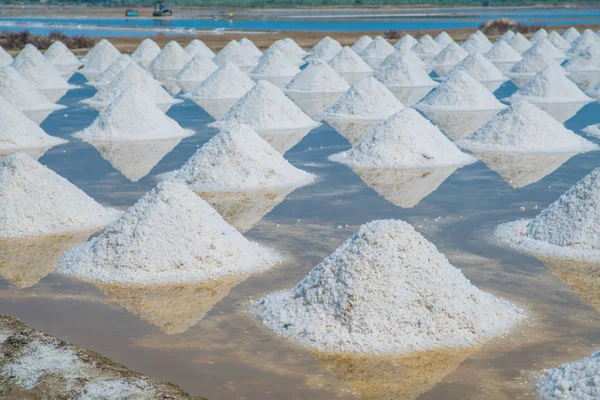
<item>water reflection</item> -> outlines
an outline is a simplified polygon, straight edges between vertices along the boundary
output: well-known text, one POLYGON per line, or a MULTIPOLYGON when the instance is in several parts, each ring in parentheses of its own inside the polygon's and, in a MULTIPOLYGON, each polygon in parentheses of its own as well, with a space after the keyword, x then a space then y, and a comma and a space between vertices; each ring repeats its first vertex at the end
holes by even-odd
POLYGON ((398 86, 394 87, 388 86, 387 87, 400 101, 404 106, 409 107, 417 103, 427 95, 435 86, 411 87, 402 87, 398 86))
POLYGON ((223 118, 231 108, 239 99, 219 99, 205 98, 189 97, 193 101, 215 120, 217 121, 223 118))
POLYGON ((600 263, 555 259, 540 257, 545 266, 550 270, 562 281, 585 303, 596 310, 600 312, 600 263))
POLYGON ((173 79, 175 78, 179 70, 161 70, 159 71, 154 71, 154 76, 167 90, 172 96, 174 96, 180 93, 182 89, 173 79))
POLYGON ((346 120, 342 119, 326 118, 325 121, 339 133, 348 140, 351 145, 355 145, 357 143, 378 124, 384 120, 346 120))
POLYGON ((65 96, 69 89, 65 88, 63 89, 43 90, 41 91, 45 96, 47 99, 53 103, 55 103, 63 97, 65 96))
POLYGON ((274 148, 283 154, 300 142, 313 128, 306 128, 302 129, 276 130, 257 130, 255 131, 274 148))
POLYGON ((497 114, 500 110, 468 111, 453 111, 431 110, 422 110, 423 113, 448 136, 453 140, 457 140, 465 137, 479 128, 497 114))
POLYGON ((529 101, 533 104, 544 111, 549 114, 553 117, 558 121, 562 123, 570 119, 578 113, 580 109, 590 102, 566 103, 540 103, 533 101, 529 101))
POLYGON ((329 106, 338 100, 344 93, 322 93, 318 94, 290 92, 286 92, 286 95, 299 107, 312 118, 316 120, 321 120, 320 114, 329 106))

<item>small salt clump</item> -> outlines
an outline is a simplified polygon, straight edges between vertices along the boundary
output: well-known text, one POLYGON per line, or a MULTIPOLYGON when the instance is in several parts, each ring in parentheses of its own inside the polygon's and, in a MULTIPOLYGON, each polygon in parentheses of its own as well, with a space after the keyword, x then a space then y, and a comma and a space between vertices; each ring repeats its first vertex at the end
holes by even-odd
POLYGON ((441 33, 436 36, 435 41, 442 49, 449 45, 449 44, 454 43, 454 41, 447 32, 443 31, 441 33))
POLYGON ((105 70, 122 54, 108 41, 108 44, 99 47, 96 45, 88 54, 89 58, 84 58, 84 67, 78 71, 88 78, 92 78, 103 72, 105 70), (98 49, 92 52, 92 51, 98 47, 98 49))
POLYGON ((106 47, 111 47, 118 51, 114 45, 112 45, 112 43, 105 39, 101 39, 98 43, 95 44, 93 48, 89 50, 87 54, 83 57, 81 58, 81 62, 85 64, 90 59, 97 53, 101 51, 105 51, 106 50, 102 50, 106 47))
POLYGON ((19 60, 20 62, 15 61, 12 65, 21 75, 33 83, 38 89, 43 91, 48 90, 57 90, 62 89, 67 90, 71 87, 67 82, 47 59, 42 56, 43 60, 31 58, 24 58, 19 60))
POLYGON ((464 42, 461 45, 462 48, 469 53, 479 52, 483 54, 488 52, 492 48, 492 44, 486 36, 480 31, 476 31, 476 32, 469 36, 469 38, 464 42))
POLYGON ((395 51, 394 47, 385 39, 381 36, 377 36, 370 45, 363 50, 359 55, 372 66, 375 65, 384 60, 384 59, 395 51))
POLYGON ((486 54, 485 52, 485 57, 494 63, 515 63, 520 61, 524 58, 505 41, 498 40, 486 54))
POLYGON ((548 36, 548 32, 543 28, 542 28, 538 30, 530 37, 530 41, 533 45, 534 44, 547 37, 548 36))
POLYGON ((549 115, 532 104, 522 101, 516 101, 508 108, 497 114, 489 121, 469 136, 456 142, 459 147, 474 152, 548 153, 576 153, 597 150, 597 146, 572 132, 549 115))
POLYGON ((544 369, 538 378, 535 389, 540 399, 545 400, 561 399, 594 400, 600 398, 600 384, 597 377, 600 376, 600 351, 597 351, 588 357, 571 362, 565 363, 554 369, 544 369))
POLYGON ((589 46, 596 45, 600 44, 600 37, 590 30, 586 29, 581 36, 573 41, 570 48, 567 53, 568 56, 576 55, 589 46))
POLYGON ((128 66, 136 62, 128 55, 121 55, 103 72, 99 75, 92 81, 87 83, 97 88, 105 87, 112 83, 121 72, 128 66))
POLYGON ((326 109, 321 115, 325 118, 359 120, 370 120, 385 119, 396 113, 404 108, 403 104, 381 83, 373 77, 366 77, 359 80, 337 101, 326 109))
POLYGON ((44 53, 44 55, 53 65, 58 66, 66 66, 75 68, 75 69, 82 65, 81 61, 80 61, 63 42, 59 41, 54 41, 48 48, 44 53))
POLYGON ((0 68, 7 66, 8 66, 13 63, 13 58, 11 54, 6 51, 1 45, 0 48, 0 68))
POLYGON ((108 107, 104 108, 89 127, 72 135, 77 138, 88 141, 145 141, 169 139, 179 137, 186 137, 194 134, 192 130, 184 129, 174 120, 165 114, 142 92, 134 87, 129 87, 118 96, 108 107))
POLYGON ((565 71, 570 72, 585 72, 600 71, 600 45, 593 45, 588 47, 582 51, 566 61, 562 66, 565 71))
POLYGON ((564 53, 570 49, 571 43, 566 40, 559 34, 555 31, 550 32, 546 38, 546 39, 558 49, 564 53))
POLYGON ((513 37, 507 40, 507 43, 512 47, 520 54, 524 53, 526 51, 530 48, 532 47, 532 45, 526 37, 524 36, 519 32, 517 32, 513 37))
POLYGON ((238 41, 232 40, 213 58, 214 63, 218 65, 223 65, 226 63, 232 63, 241 68, 254 68, 258 63, 258 57, 251 55, 247 48, 240 45, 238 41))
POLYGON ((250 76, 258 78, 263 77, 295 77, 300 71, 300 69, 286 57, 286 55, 276 48, 268 48, 259 59, 258 64, 250 74, 250 76))
POLYGON ((291 82, 286 85, 285 92, 306 93, 345 93, 351 86, 331 67, 323 60, 316 59, 309 62, 308 66, 302 70, 299 74, 295 76, 291 82))
POLYGON ((329 62, 329 64, 339 75, 348 74, 356 74, 373 72, 373 70, 352 48, 345 46, 329 62))
POLYGON ((430 35, 424 35, 419 39, 418 43, 413 46, 412 49, 420 58, 427 59, 433 59, 443 48, 437 43, 434 40, 430 35))
POLYGON ((395 43, 394 48, 397 50, 409 50, 413 48, 418 42, 412 35, 408 34, 405 34, 395 43))
POLYGON ((280 261, 280 257, 271 250, 249 241, 225 221, 209 204, 183 184, 172 182, 163 182, 146 194, 120 218, 109 226, 102 234, 66 252, 59 261, 58 272, 86 280, 113 283, 146 284, 161 284, 208 280, 228 275, 240 275, 262 271, 280 261))
POLYGON ((175 76, 174 81, 184 83, 190 82, 198 84, 205 80, 214 72, 219 68, 210 58, 206 58, 202 56, 194 56, 175 76))
POLYGON ((190 61, 192 57, 175 41, 170 41, 153 60, 149 65, 148 69, 154 72, 165 71, 179 71, 186 63, 190 61))
POLYGON ((321 59, 325 61, 330 61, 334 57, 343 49, 339 42, 335 40, 328 36, 326 36, 317 43, 309 53, 309 58, 316 59, 321 59))
POLYGON ((515 93, 508 98, 509 102, 518 99, 522 99, 534 103, 566 103, 591 102, 593 100, 577 87, 577 85, 565 76, 564 70, 559 65, 552 65, 545 68, 538 73, 515 93))
POLYGON ((354 52, 358 54, 360 54, 373 40, 372 38, 366 35, 364 35, 359 38, 351 47, 354 52))
POLYGON ((454 42, 451 42, 445 47, 432 59, 431 63, 432 67, 441 66, 453 66, 457 64, 470 54, 460 46, 454 42))
POLYGON ((436 86, 439 84, 433 80, 426 71, 416 66, 402 58, 398 58, 394 63, 382 69, 378 69, 374 75, 375 78, 387 87, 431 87, 436 86))
POLYGON ((428 168, 454 166, 469 164, 475 162, 475 158, 462 152, 434 125, 412 108, 407 108, 392 116, 379 124, 353 147, 349 150, 330 156, 330 160, 342 163, 352 167, 365 168, 428 168))
POLYGON ((529 49, 523 53, 523 57, 527 57, 529 54, 536 53, 543 54, 561 62, 566 59, 566 55, 562 51, 558 49, 548 40, 544 38, 542 38, 537 42, 529 49))
POLYGON ((143 68, 148 69, 152 61, 160 54, 161 50, 157 43, 149 38, 145 38, 131 55, 131 58, 143 68))
POLYGON ((474 286, 426 239, 405 222, 394 220, 381 220, 368 223, 319 264, 293 289, 276 292, 254 302, 250 309, 265 325, 276 333, 301 345, 318 350, 339 353, 369 353, 373 354, 410 353, 438 348, 475 346, 500 335, 507 334, 524 316, 524 312, 510 302, 480 290, 474 286))
POLYGON ((183 49, 192 57, 199 56, 212 59, 215 57, 215 53, 202 41, 198 39, 194 39, 183 49))
POLYGON ((570 43, 571 43, 575 40, 581 36, 577 29, 573 27, 569 27, 562 35, 563 38, 570 43))
POLYGON ((67 107, 50 102, 35 86, 35 85, 24 77, 16 70, 10 66, 0 69, 0 96, 2 96, 11 102, 20 110, 25 112, 32 111, 55 110, 63 109, 67 107))
POLYGON ((219 99, 238 99, 242 97, 256 85, 246 73, 241 70, 235 65, 231 63, 226 63, 213 72, 213 73, 197 86, 191 94, 191 97, 196 98, 219 99))
POLYGON ((105 226, 120 215, 119 211, 103 207, 67 180, 23 153, 14 153, 4 158, 0 163, 0 237, 16 238, 40 236, 71 232, 93 231, 105 226))
POLYGON ((247 38, 243 38, 239 40, 239 44, 252 56, 257 59, 261 57, 263 53, 250 39, 247 38))
POLYGON ((511 30, 508 30, 499 37, 501 38, 498 38, 497 42, 500 41, 507 41, 511 39, 515 36, 515 32, 511 30))

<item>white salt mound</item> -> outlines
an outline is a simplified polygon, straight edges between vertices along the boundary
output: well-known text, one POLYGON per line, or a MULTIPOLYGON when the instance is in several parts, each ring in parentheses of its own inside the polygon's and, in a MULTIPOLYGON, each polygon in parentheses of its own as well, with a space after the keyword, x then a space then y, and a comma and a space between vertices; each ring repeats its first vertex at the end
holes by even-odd
POLYGON ((566 103, 589 102, 594 101, 584 93, 575 83, 565 76, 564 71, 560 66, 552 65, 543 69, 512 95, 507 99, 510 101, 521 99, 535 103, 566 103))
POLYGON ((27 61, 33 62, 36 66, 45 68, 49 73, 53 74, 60 75, 60 71, 34 46, 31 44, 27 44, 19 53, 15 58, 11 66, 18 70, 21 66, 21 65, 27 61))
POLYGON ((323 60, 317 59, 309 62, 308 66, 303 69, 300 73, 295 76, 293 80, 286 85, 285 92, 304 93, 343 93, 350 89, 350 85, 331 67, 323 60))
POLYGON ((207 280, 227 275, 259 272, 280 261, 279 256, 274 252, 248 240, 224 220, 209 204, 183 184, 174 182, 163 182, 146 194, 113 223, 99 236, 66 252, 59 261, 58 271, 87 280, 113 283, 158 284, 207 280))
POLYGON ((433 80, 425 70, 416 66, 403 58, 400 57, 392 64, 384 68, 379 68, 373 76, 387 87, 431 87, 436 86, 439 84, 433 80))
POLYGON ((77 67, 83 64, 79 60, 63 42, 59 41, 55 41, 50 45, 44 53, 44 55, 53 65, 64 66, 72 66, 77 67))
POLYGON ((286 55, 276 48, 269 48, 264 52, 257 65, 250 75, 253 77, 292 77, 297 75, 301 71, 298 67, 288 59, 286 55))
POLYGON ((24 237, 39 236, 69 232, 97 230, 116 218, 121 213, 116 210, 104 208, 67 180, 23 153, 14 153, 4 158, 0 163, 0 237, 24 237))
POLYGON ((548 39, 542 38, 537 42, 529 49, 523 53, 523 57, 527 57, 530 53, 536 53, 544 54, 548 56, 557 60, 562 60, 566 59, 565 53, 560 50, 553 45, 548 39))
POLYGON ((409 49, 407 50, 397 50, 384 59, 377 67, 379 69, 387 68, 386 67, 395 63, 398 58, 402 58, 406 61, 410 63, 414 66, 426 70, 426 66, 425 62, 418 57, 414 51, 409 49))
POLYGON ((532 47, 532 45, 526 37, 524 36, 519 32, 517 32, 513 37, 507 40, 507 43, 512 47, 519 53, 521 54, 528 50, 528 49, 532 47))
POLYGON ((101 39, 98 43, 95 44, 93 48, 89 50, 87 54, 83 57, 82 56, 81 60, 84 64, 98 52, 103 48, 106 47, 112 47, 116 49, 109 41, 105 39, 101 39))
POLYGON ((13 59, 12 55, 5 50, 1 45, 0 47, 0 68, 10 65, 13 61, 13 59))
POLYGON ((329 62, 329 64, 338 74, 350 74, 369 73, 374 71, 352 48, 345 46, 329 62))
POLYGON ((502 81, 506 81, 507 79, 502 72, 495 67, 490 60, 484 57, 481 53, 475 52, 476 53, 471 53, 463 60, 455 66, 445 78, 447 79, 449 75, 456 73, 457 71, 461 71, 467 73, 473 78, 481 82, 502 81))
POLYGON ((23 58, 20 63, 14 62, 13 65, 16 70, 24 77, 30 81, 40 90, 51 90, 64 89, 68 90, 70 87, 67 82, 47 59, 43 58, 42 60, 31 58, 23 58), (50 65, 53 68, 49 68, 50 65))
POLYGON ((212 60, 212 59, 201 56, 194 56, 175 76, 175 81, 190 82, 202 82, 207 79, 210 75, 218 69, 218 67, 212 60))
POLYGON ((593 45, 589 46, 585 49, 566 61, 562 66, 565 71, 570 72, 583 72, 600 71, 600 44, 598 45, 593 45))
POLYGON ((294 289, 276 292, 254 302, 250 308, 264 324, 278 334, 299 344, 319 350, 343 353, 408 353, 446 347, 473 346, 497 336, 507 334, 524 315, 523 311, 509 302, 476 288, 428 241, 404 221, 380 220, 368 223, 311 271, 294 289))
POLYGON ((241 68, 255 67, 258 63, 258 57, 254 56, 249 53, 248 49, 239 44, 240 43, 232 39, 212 60, 218 65, 223 65, 228 62, 236 65, 241 68))
POLYGON ((442 49, 442 47, 434 41, 434 39, 429 35, 424 35, 419 39, 418 43, 413 46, 412 49, 418 56, 433 57, 439 53, 442 49))
POLYGON ((545 38, 548 36, 548 32, 543 28, 542 28, 538 30, 530 37, 530 42, 532 43, 536 43, 545 38))
POLYGON ((520 61, 511 67, 507 73, 507 76, 511 76, 515 77, 522 76, 533 76, 547 66, 551 66, 560 67, 557 61, 551 57, 543 53, 535 51, 528 54, 520 61))
MULTIPOLYGON (((98 74, 102 72, 108 68, 121 54, 113 45, 109 43, 109 44, 99 47, 96 51, 88 53, 89 57, 84 60, 84 67, 79 71, 83 74, 98 74)), ((93 50, 97 47, 95 47, 91 50, 93 50)))
POLYGON ((550 32, 546 38, 546 39, 558 49, 564 53, 570 49, 571 43, 566 40, 559 34, 555 31, 550 32))
POLYGON ((239 44, 246 49, 247 52, 252 56, 257 59, 261 57, 263 55, 262 51, 249 39, 247 38, 243 38, 239 40, 239 44))
POLYGON ((199 56, 211 59, 215 57, 215 53, 202 41, 197 39, 193 39, 184 49, 191 57, 199 56))
POLYGON ((235 65, 231 63, 226 63, 213 72, 212 74, 196 87, 196 89, 192 92, 191 97, 201 98, 224 99, 238 99, 242 97, 256 85, 246 73, 242 71, 235 65))
POLYGON ((600 37, 590 30, 586 29, 581 36, 573 41, 570 48, 567 53, 569 55, 573 55, 577 54, 589 46, 594 45, 600 44, 600 37))
POLYGON ((379 59, 383 60, 384 59, 395 51, 394 47, 385 39, 381 36, 377 36, 370 45, 366 47, 359 55, 364 59, 372 59, 376 60, 379 59))
POLYGON ((98 88, 107 86, 114 81, 119 74, 128 66, 136 62, 128 55, 121 55, 103 72, 99 75, 91 82, 89 84, 98 88))
POLYGON ((468 74, 462 71, 456 71, 456 73, 452 73, 442 84, 438 86, 416 105, 413 107, 418 109, 427 110, 466 111, 479 111, 501 109, 507 107, 499 102, 490 91, 475 79, 468 74))
POLYGON ((145 38, 131 55, 131 58, 143 68, 146 69, 149 67, 151 62, 160 54, 161 50, 157 43, 152 40, 153 39, 145 38))
POLYGON ((580 37, 580 34, 576 28, 572 27, 570 27, 563 33, 562 37, 567 41, 571 43, 575 40, 580 37))
POLYGON ((473 53, 478 52, 484 54, 488 52, 492 48, 492 44, 484 34, 477 30, 474 34, 470 35, 468 39, 460 45, 462 48, 469 53, 473 53))
POLYGON ((321 59, 325 61, 330 61, 338 52, 342 50, 342 47, 339 42, 335 40, 328 36, 326 36, 317 43, 309 53, 309 57, 312 58, 321 59))
POLYGON ((486 58, 493 62, 501 63, 520 62, 523 58, 520 54, 505 41, 498 40, 492 47, 485 55, 486 58))
POLYGON ((221 127, 230 122, 236 122, 248 125, 256 130, 281 130, 302 129, 315 128, 321 124, 313 120, 297 106, 278 88, 269 82, 261 80, 229 110, 222 120, 210 124, 207 126, 221 127))
POLYGON ((366 35, 365 35, 361 37, 351 46, 351 47, 354 52, 358 54, 362 52, 373 40, 372 38, 366 35))
POLYGON ((0 69, 0 95, 7 99, 22 111, 32 111, 55 110, 63 109, 67 107, 50 102, 35 86, 35 85, 24 77, 12 67, 8 66, 0 69))
POLYGON ((457 44, 455 42, 451 42, 432 59, 431 64, 433 66, 447 66, 456 65, 470 54, 457 44))
POLYGON ((144 141, 168 139, 193 135, 193 131, 183 128, 174 120, 165 114, 142 92, 134 87, 129 87, 121 94, 107 107, 102 110, 98 116, 88 128, 72 135, 80 139, 94 141, 144 141))
POLYGON ((584 139, 565 127, 549 115, 532 104, 522 101, 516 101, 508 108, 497 114, 489 121, 469 136, 456 142, 459 147, 475 152, 545 153, 577 153, 587 151, 597 150, 598 146, 584 139))
POLYGON ((273 43, 267 50, 267 51, 271 49, 276 49, 280 51, 295 65, 300 66, 306 62, 302 59, 306 54, 304 51, 301 55, 296 47, 292 44, 282 39, 280 39, 273 43))
POLYGON ((441 48, 445 48, 447 46, 452 43, 454 43, 454 41, 448 33, 444 31, 441 32, 441 33, 436 36, 435 41, 441 48))
POLYGON ((180 70, 185 64, 191 60, 191 56, 175 41, 170 41, 153 60, 147 68, 152 71, 175 70, 180 70))
POLYGON ((515 36, 515 32, 511 30, 508 30, 498 38, 497 42, 500 41, 507 41, 511 39, 515 36))
POLYGON ((355 82, 353 86, 339 99, 325 110, 321 115, 325 118, 359 120, 370 120, 385 119, 405 108, 403 104, 380 82, 373 77, 365 77, 355 82))
POLYGON ((593 400, 600 398, 600 382, 597 380, 600 375, 600 351, 597 351, 588 357, 561 365, 554 369, 544 369, 538 378, 535 389, 539 397, 543 400, 561 399, 593 400))
POLYGON ((349 150, 330 156, 330 160, 342 163, 352 167, 365 168, 427 168, 453 166, 469 164, 475 162, 475 158, 462 152, 434 125, 412 108, 407 108, 392 116, 379 124, 353 147, 349 150))
POLYGON ((409 34, 405 34, 404 36, 395 43, 394 48, 397 50, 409 50, 413 48, 418 42, 413 36, 409 34))
POLYGON ((286 38, 282 40, 286 45, 289 50, 294 52, 297 56, 302 57, 303 57, 309 54, 297 44, 293 39, 289 38, 286 38))
POLYGON ((174 180, 184 182, 196 191, 225 191, 264 190, 295 188, 311 183, 316 179, 314 175, 294 167, 283 156, 261 137, 250 127, 246 125, 234 123, 224 126, 221 131, 198 150, 173 176, 174 180))

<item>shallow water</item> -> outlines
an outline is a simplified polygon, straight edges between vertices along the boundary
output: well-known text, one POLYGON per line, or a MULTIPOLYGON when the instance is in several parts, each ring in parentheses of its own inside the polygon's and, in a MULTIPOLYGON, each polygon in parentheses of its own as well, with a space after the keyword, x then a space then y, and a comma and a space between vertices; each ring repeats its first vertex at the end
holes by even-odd
MULTIPOLYGON (((407 176, 420 189, 399 199, 390 181, 363 174, 364 181, 351 169, 327 160, 328 155, 349 148, 347 140, 326 124, 307 135, 285 155, 294 165, 319 175, 319 182, 293 192, 280 202, 249 213, 251 229, 245 234, 288 255, 287 263, 261 275, 218 282, 211 285, 181 285, 153 290, 98 286, 50 273, 48 265, 66 242, 31 244, 18 248, 12 243, 0 271, 7 280, 0 280, 0 312, 22 318, 26 324, 98 352, 145 374, 174 382, 188 392, 214 399, 329 399, 334 398, 509 399, 532 398, 532 376, 536 371, 587 355, 600 346, 600 317, 597 298, 598 266, 586 266, 589 277, 577 275, 577 266, 539 260, 496 245, 488 236, 498 223, 532 217, 600 163, 600 151, 574 156, 539 181, 514 189, 481 161, 455 171, 440 183, 445 174, 429 179, 429 174, 407 176), (289 288, 364 223, 379 218, 398 218, 411 222, 479 287, 518 302, 529 311, 532 318, 515 333, 476 349, 432 352, 404 358, 333 357, 300 349, 265 330, 244 311, 246 302, 270 291, 289 288), (256 212, 269 212, 258 222, 256 212)), ((217 131, 205 127, 212 119, 192 101, 173 106, 167 114, 199 133, 180 142, 170 151, 160 146, 134 156, 127 147, 102 156, 93 146, 70 138, 70 134, 89 125, 98 112, 76 102, 93 94, 94 88, 86 87, 70 91, 60 102, 70 108, 50 115, 41 126, 50 134, 71 139, 69 144, 53 148, 39 159, 107 206, 127 208, 155 184, 155 175, 177 168, 217 131)), ((586 125, 599 122, 600 103, 591 103, 565 124, 577 132, 586 125)), ((515 88, 510 82, 496 93, 500 99, 510 94, 515 88)), ((84 78, 75 74, 70 83, 83 84, 84 78)), ((528 181, 521 170, 519 183, 528 181)), ((558 164, 551 158, 549 172, 558 164)), ((495 159, 496 171, 503 162, 495 159)))

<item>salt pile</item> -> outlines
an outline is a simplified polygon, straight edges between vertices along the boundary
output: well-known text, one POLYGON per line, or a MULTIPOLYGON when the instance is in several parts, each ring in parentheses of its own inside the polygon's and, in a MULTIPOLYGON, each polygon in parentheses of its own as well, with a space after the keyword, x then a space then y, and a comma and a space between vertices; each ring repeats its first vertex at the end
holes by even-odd
POLYGON ((240 38, 239 44, 252 56, 257 59, 261 57, 263 53, 250 39, 246 38, 242 38, 241 40, 240 38))
POLYGON ((430 35, 424 35, 419 39, 418 43, 413 46, 412 49, 420 58, 431 59, 441 51, 442 47, 436 43, 430 35))
POLYGON ((104 208, 64 178, 22 153, 14 153, 4 158, 0 163, 0 232, 0 237, 28 237, 70 232, 98 230, 119 216, 120 211, 104 208))
POLYGON ((474 286, 428 241, 404 221, 380 220, 368 223, 317 266, 293 289, 273 293, 253 303, 251 309, 264 324, 277 333, 302 345, 320 350, 341 353, 409 353, 437 348, 474 346, 497 336, 507 334, 516 323, 524 317, 523 311, 507 301, 480 290, 474 286))
POLYGON ((258 63, 258 57, 251 55, 247 49, 239 44, 240 43, 232 39, 213 59, 214 63, 218 65, 223 65, 228 62, 236 65, 241 68, 254 68, 258 63))
POLYGON ((11 66, 18 70, 24 62, 29 61, 33 62, 40 69, 44 68, 50 73, 54 75, 60 75, 60 71, 34 46, 28 43, 19 53, 15 58, 11 66))
POLYGON ((191 57, 199 56, 211 59, 215 57, 215 53, 202 41, 197 39, 193 39, 184 49, 191 57))
POLYGON ((571 43, 575 40, 581 36, 577 29, 573 27, 569 27, 562 35, 563 38, 570 43, 571 43))
POLYGON ((434 70, 436 66, 454 66, 460 62, 470 54, 460 46, 454 42, 451 42, 445 47, 432 59, 431 64, 434 68, 434 70))
POLYGON ((186 137, 194 134, 192 130, 183 129, 177 122, 166 115, 142 92, 134 87, 129 87, 104 109, 100 113, 89 127, 72 135, 77 138, 88 141, 147 141, 186 137))
POLYGON ((194 56, 175 76, 175 81, 183 83, 187 82, 200 83, 207 79, 210 75, 218 69, 218 67, 212 60, 212 59, 201 56, 194 56))
POLYGON ((354 52, 358 54, 360 54, 373 40, 372 38, 366 35, 365 35, 361 37, 351 46, 351 47, 354 52))
POLYGON ((535 51, 527 54, 523 59, 512 66, 508 71, 506 75, 512 78, 514 77, 519 78, 528 78, 532 77, 547 66, 561 67, 556 60, 542 52, 535 51))
POLYGON ((288 49, 298 56, 300 57, 304 57, 309 54, 297 44, 293 39, 289 38, 287 38, 283 39, 283 41, 286 45, 288 49))
POLYGON ((306 63, 303 58, 307 53, 299 54, 299 53, 295 46, 288 42, 282 39, 280 39, 273 43, 267 50, 268 51, 272 49, 276 49, 283 53, 295 66, 300 66, 306 63))
POLYGON ((503 73, 494 66, 491 61, 484 57, 481 53, 476 52, 470 54, 462 61, 451 70, 450 75, 460 71, 467 73, 473 78, 484 84, 490 91, 494 90, 503 82, 507 80, 503 73))
POLYGON ((476 32, 469 36, 469 38, 464 42, 461 45, 462 48, 469 53, 479 52, 483 54, 488 52, 492 48, 492 44, 486 36, 480 31, 476 31, 476 32))
POLYGON ((511 39, 515 36, 515 32, 511 30, 508 30, 499 37, 501 38, 498 38, 497 42, 500 41, 507 41, 511 39))
POLYGON ((537 42, 529 49, 523 53, 523 57, 527 57, 530 54, 544 54, 547 56, 557 60, 562 61, 566 59, 566 55, 560 50, 555 47, 551 42, 544 38, 542 38, 537 42))
POLYGON ((254 83, 246 73, 242 71, 235 65, 231 63, 226 63, 213 72, 210 76, 197 86, 191 94, 191 97, 196 98, 227 99, 238 99, 242 97, 256 85, 254 83))
POLYGON ((504 41, 498 40, 486 54, 485 52, 485 57, 494 63, 515 63, 521 61, 523 58, 517 51, 504 41))
POLYGON ((43 58, 43 60, 26 57, 14 62, 13 63, 14 68, 24 77, 33 83, 38 89, 43 91, 48 90, 67 90, 71 87, 67 82, 47 59, 43 58))
POLYGON ((445 48, 447 46, 452 43, 454 43, 454 41, 447 32, 443 31, 441 33, 436 36, 435 41, 441 48, 445 48))
POLYGON ((401 39, 398 40, 393 47, 397 50, 409 50, 413 48, 418 42, 412 35, 408 34, 404 34, 401 39))
POLYGON ((577 85, 565 76, 564 71, 559 65, 552 65, 545 68, 537 74, 516 92, 508 98, 509 102, 518 99, 522 99, 534 103, 577 103, 581 102, 585 103, 594 101, 576 86, 577 85))
POLYGON ((596 168, 533 219, 527 220, 520 220, 500 225, 496 230, 495 235, 502 242, 517 249, 552 258, 569 259, 584 261, 600 261, 600 212, 600 168, 596 168))
POLYGON ((328 36, 326 36, 317 43, 309 53, 309 57, 313 59, 321 59, 325 61, 330 61, 338 53, 343 49, 339 42, 335 40, 328 36))
POLYGON ((600 44, 600 37, 590 30, 586 29, 581 36, 573 41, 569 50, 567 53, 569 55, 573 55, 577 54, 589 46, 596 45, 600 44))
POLYGON ((463 111, 473 111, 496 110, 502 109, 506 107, 495 98, 491 92, 475 79, 468 74, 462 71, 453 72, 442 84, 438 86, 414 107, 420 110, 463 111))
POLYGON ((521 54, 528 50, 528 49, 532 47, 532 45, 526 37, 524 36, 519 32, 517 32, 512 38, 507 40, 507 43, 512 47, 519 53, 521 54))
POLYGON ((600 376, 600 351, 596 351, 588 357, 561 365, 554 369, 545 369, 538 378, 535 389, 538 395, 542 400, 563 399, 592 400, 600 398, 600 384, 597 377, 600 376))
POLYGON ((302 70, 299 74, 295 76, 291 82, 286 85, 285 92, 304 93, 343 93, 350 89, 350 85, 331 67, 323 60, 316 59, 309 62, 308 66, 302 70))
POLYGON ((108 44, 102 46, 96 45, 82 61, 84 62, 84 67, 79 70, 86 78, 95 76, 101 73, 109 67, 121 54, 113 45, 108 42, 108 44))
POLYGON ((326 109, 321 115, 326 119, 374 120, 381 119, 385 119, 398 112, 404 108, 403 104, 381 83, 373 77, 366 77, 359 80, 337 101, 326 109))
POLYGON ((382 69, 378 69, 374 75, 375 78, 387 87, 430 87, 437 86, 437 82, 432 79, 426 71, 416 66, 402 58, 398 58, 396 62, 382 69))
POLYGON ((284 159, 282 155, 247 125, 233 123, 223 127, 220 133, 215 136, 199 149, 173 176, 173 180, 184 182, 196 191, 233 191, 266 190, 296 188, 314 182, 315 176, 297 168, 284 159))
POLYGON ((131 55, 131 58, 143 68, 146 69, 149 67, 151 62, 160 54, 161 50, 157 43, 149 38, 145 38, 131 55))
POLYGON ((13 61, 13 57, 1 46, 0 47, 0 68, 10 65, 13 61))
POLYGON ((600 71, 600 45, 593 45, 588 47, 576 55, 566 61, 562 66, 565 71, 570 72, 583 72, 600 71))
POLYGON ((427 168, 463 165, 475 162, 475 158, 462 152, 434 125, 412 108, 406 108, 379 124, 353 147, 349 150, 330 156, 330 160, 342 163, 356 168, 427 168))
POLYGON ((260 77, 295 77, 301 70, 285 56, 286 55, 276 48, 268 48, 263 54, 254 70, 251 72, 250 76, 259 78, 260 77))
POLYGON ((329 61, 329 65, 340 75, 347 74, 353 74, 370 73, 374 70, 351 48, 346 46, 341 49, 338 54, 329 61))
POLYGON ((192 57, 175 41, 170 41, 153 60, 149 65, 148 69, 155 72, 160 71, 169 71, 180 70, 186 63, 190 61, 192 57))
POLYGON ((553 31, 545 38, 558 49, 563 52, 569 51, 571 44, 561 36, 555 31, 553 31))
POLYGON ((530 42, 534 44, 548 36, 548 32, 543 28, 542 28, 538 30, 530 37, 530 42))
POLYGON ((425 62, 418 57, 414 51, 409 49, 407 50, 398 50, 391 54, 382 61, 377 67, 379 69, 385 68, 390 65, 394 64, 398 58, 403 58, 407 62, 411 63, 413 66, 421 68, 425 70, 427 69, 425 62))
POLYGON ((75 69, 82 65, 82 64, 79 60, 63 42, 59 41, 55 41, 50 45, 44 53, 44 55, 53 65, 58 66, 62 66, 71 67, 75 69))
POLYGON ((105 39, 101 39, 98 43, 97 42, 91 50, 83 57, 81 58, 81 62, 85 63, 90 59, 97 53, 105 50, 101 50, 107 47, 111 47, 118 51, 114 45, 107 40, 105 39))
POLYGON ((88 82, 88 84, 97 88, 101 88, 107 86, 114 81, 119 74, 128 66, 136 62, 128 55, 121 55, 103 72, 97 76, 95 80, 88 82))
POLYGON ((163 182, 146 194, 120 218, 109 226, 102 234, 85 243, 66 252, 59 261, 58 271, 87 280, 113 283, 158 284, 206 280, 228 275, 238 275, 262 271, 281 260, 276 253, 246 239, 234 228, 227 224, 209 204, 183 184, 172 182, 163 182))
POLYGON ((584 139, 565 127, 549 115, 532 104, 522 101, 515 101, 509 108, 498 113, 489 121, 468 137, 455 142, 459 147, 475 152, 549 153, 576 153, 595 150, 599 149, 596 145, 584 139))
POLYGON ((236 122, 248 125, 256 130, 281 130, 304 129, 315 128, 321 124, 313 120, 307 115, 297 106, 278 88, 269 82, 262 80, 232 107, 222 120, 209 124, 209 126, 216 127, 221 127, 230 122, 236 122))
POLYGON ((362 51, 359 55, 372 66, 380 62, 395 51, 394 47, 385 39, 381 36, 377 36, 369 46, 362 51))
POLYGON ((59 105, 51 102, 28 80, 12 67, 8 66, 0 69, 0 96, 2 96, 14 104, 19 109, 24 112, 33 111, 56 110, 67 108, 65 106, 59 105))

